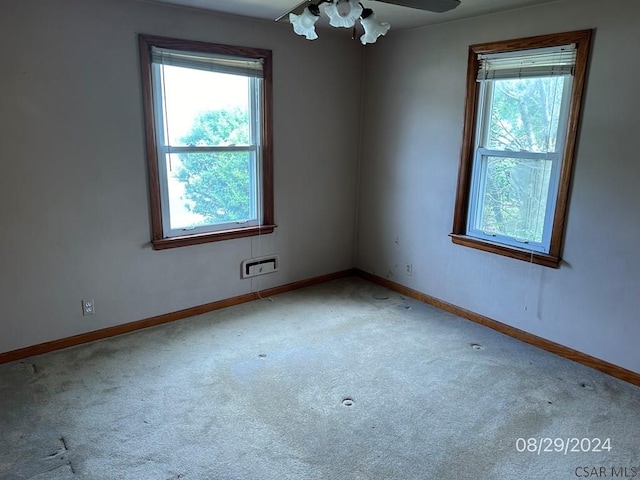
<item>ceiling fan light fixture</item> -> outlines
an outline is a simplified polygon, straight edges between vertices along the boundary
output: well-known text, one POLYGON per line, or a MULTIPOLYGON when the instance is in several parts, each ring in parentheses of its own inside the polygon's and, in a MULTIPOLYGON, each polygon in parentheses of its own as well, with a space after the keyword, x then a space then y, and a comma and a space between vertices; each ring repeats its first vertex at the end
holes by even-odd
MULTIPOLYGON (((390 28, 390 24, 386 22, 381 22, 377 20, 371 9, 363 7, 359 0, 303 0, 288 12, 275 19, 277 22, 289 14, 289 18, 294 27, 294 32, 311 40, 318 38, 314 27, 320 15, 319 5, 327 4, 324 9, 330 19, 330 25, 334 27, 350 28, 355 26, 356 19, 360 18, 365 33, 360 38, 362 44, 375 43, 379 36, 384 36, 390 28), (299 16, 292 12, 302 12, 299 16)), ((384 3, 438 13, 443 13, 454 9, 460 5, 461 0, 374 0, 384 3)), ((355 27, 353 37, 355 39, 355 27)))
POLYGON ((295 33, 309 40, 313 40, 318 38, 315 26, 321 15, 320 6, 326 4, 324 10, 329 18, 331 27, 354 28, 353 38, 355 39, 355 22, 360 19, 365 33, 360 38, 362 44, 375 43, 378 37, 386 34, 390 27, 389 23, 378 21, 370 8, 364 8, 359 0, 304 0, 291 10, 277 18, 277 22, 288 15, 289 20, 293 27, 295 33))
POLYGON ((317 5, 311 4, 299 15, 292 13, 289 14, 289 19, 293 27, 295 33, 299 35, 304 36, 309 40, 313 40, 318 38, 315 28, 315 24, 318 20, 320 15, 319 9, 317 5))
POLYGON ((331 26, 336 27, 350 28, 354 26, 356 21, 360 16, 363 10, 363 9, 357 0, 335 0, 325 7, 325 12, 329 17, 331 26))
POLYGON ((365 45, 369 43, 375 43, 379 36, 384 36, 390 28, 390 24, 386 22, 379 22, 371 9, 365 8, 362 13, 361 22, 365 33, 360 38, 361 43, 365 45))

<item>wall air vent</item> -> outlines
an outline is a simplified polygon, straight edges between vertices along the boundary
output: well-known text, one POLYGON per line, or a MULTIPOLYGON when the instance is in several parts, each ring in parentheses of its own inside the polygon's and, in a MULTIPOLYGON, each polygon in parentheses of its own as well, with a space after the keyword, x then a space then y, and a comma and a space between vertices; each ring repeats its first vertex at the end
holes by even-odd
POLYGON ((241 267, 241 278, 247 278, 262 275, 278 271, 279 267, 279 256, 275 255, 248 259, 242 262, 241 267))

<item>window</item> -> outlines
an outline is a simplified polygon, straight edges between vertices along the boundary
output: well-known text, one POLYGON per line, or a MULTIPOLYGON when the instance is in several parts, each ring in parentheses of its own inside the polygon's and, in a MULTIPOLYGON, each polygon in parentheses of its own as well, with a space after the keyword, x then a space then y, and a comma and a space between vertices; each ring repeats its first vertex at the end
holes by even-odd
POLYGON ((591 33, 587 30, 471 46, 469 50, 465 120, 452 239, 455 243, 552 267, 559 265, 566 212, 591 33))
POLYGON ((274 230, 273 215, 271 96, 271 52, 267 50, 205 43, 139 35, 145 112, 147 161, 148 165, 152 228, 152 242, 155 250, 268 233, 274 230))

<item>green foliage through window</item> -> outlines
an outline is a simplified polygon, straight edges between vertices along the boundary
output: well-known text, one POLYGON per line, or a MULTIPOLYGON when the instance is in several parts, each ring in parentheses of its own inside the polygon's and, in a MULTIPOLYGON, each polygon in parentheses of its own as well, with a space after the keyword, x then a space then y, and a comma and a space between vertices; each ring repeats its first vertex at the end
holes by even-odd
POLYGON ((553 170, 553 160, 556 155, 564 87, 566 77, 559 76, 497 80, 488 81, 485 87, 485 97, 488 119, 483 141, 478 154, 480 182, 478 193, 478 212, 474 227, 487 235, 493 236, 498 235, 511 238, 518 242, 543 242, 546 215, 553 170))
MULTIPOLYGON (((203 224, 233 222, 240 222, 251 218, 253 205, 252 192, 255 175, 255 153, 242 151, 240 152, 193 152, 177 154, 178 160, 173 178, 184 184, 184 200, 189 211, 203 216, 203 224)), ((196 119, 189 133, 180 140, 186 145, 193 146, 219 145, 232 146, 249 144, 249 124, 248 113, 238 108, 228 110, 208 111, 200 114, 196 119)))

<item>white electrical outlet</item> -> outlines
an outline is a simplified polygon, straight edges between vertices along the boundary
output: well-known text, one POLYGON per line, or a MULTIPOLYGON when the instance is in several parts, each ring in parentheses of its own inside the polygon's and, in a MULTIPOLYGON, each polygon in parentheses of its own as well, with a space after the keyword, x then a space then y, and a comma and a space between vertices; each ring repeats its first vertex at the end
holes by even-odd
POLYGON ((93 315, 95 312, 95 307, 94 300, 92 299, 84 299, 86 300, 82 300, 82 308, 83 314, 84 316, 89 315, 93 315))
POLYGON ((406 275, 411 276, 412 276, 412 264, 405 264, 405 271, 406 275))

